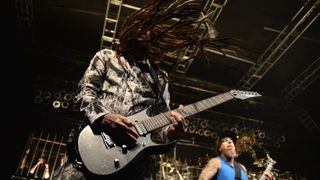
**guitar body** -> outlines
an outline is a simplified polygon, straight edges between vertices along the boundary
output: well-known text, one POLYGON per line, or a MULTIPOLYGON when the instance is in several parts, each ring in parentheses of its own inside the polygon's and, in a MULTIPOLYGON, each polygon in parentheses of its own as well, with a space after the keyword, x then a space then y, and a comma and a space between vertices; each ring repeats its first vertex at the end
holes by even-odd
MULTIPOLYGON (((175 142, 171 142, 167 144, 160 144, 153 142, 150 133, 144 136, 140 136, 137 140, 135 146, 128 148, 124 150, 121 144, 117 144, 117 142, 112 142, 116 145, 113 147, 107 147, 100 133, 96 134, 92 131, 91 127, 88 125, 80 132, 78 140, 78 145, 80 156, 84 164, 89 171, 95 174, 100 175, 112 175, 123 169, 137 160, 141 157, 146 153, 152 152, 154 155, 156 152, 161 153, 167 150, 175 142)), ((146 112, 146 110, 132 116, 128 117, 128 119, 139 122, 149 117, 146 112)))

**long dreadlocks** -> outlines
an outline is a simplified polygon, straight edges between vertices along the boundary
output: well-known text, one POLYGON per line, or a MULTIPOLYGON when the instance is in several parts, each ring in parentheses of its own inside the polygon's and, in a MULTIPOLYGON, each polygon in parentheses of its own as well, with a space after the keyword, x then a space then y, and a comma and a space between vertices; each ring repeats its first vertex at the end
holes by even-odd
POLYGON ((220 47, 226 44, 223 40, 214 40, 207 36, 203 36, 203 34, 208 34, 208 30, 204 25, 208 19, 209 14, 205 15, 201 7, 201 0, 153 0, 152 2, 129 16, 124 24, 122 32, 119 37, 120 43, 116 50, 120 54, 124 52, 129 51, 135 46, 142 43, 147 49, 147 56, 152 59, 155 63, 160 62, 164 62, 167 64, 173 64, 169 60, 177 57, 178 53, 186 47, 194 45, 200 47, 203 51, 203 46, 211 46, 220 47))

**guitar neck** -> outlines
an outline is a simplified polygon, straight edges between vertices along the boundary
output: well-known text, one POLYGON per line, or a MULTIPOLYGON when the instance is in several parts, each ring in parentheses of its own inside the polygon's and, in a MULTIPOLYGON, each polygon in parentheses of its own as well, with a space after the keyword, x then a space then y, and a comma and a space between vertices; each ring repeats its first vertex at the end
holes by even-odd
POLYGON ((266 178, 265 174, 270 173, 273 167, 274 162, 273 164, 273 162, 270 162, 264 172, 261 176, 259 180, 266 180, 266 178))
POLYGON ((268 165, 265 171, 264 170, 264 175, 266 173, 270 173, 273 167, 273 164, 271 163, 269 164, 268 165))
MULTIPOLYGON (((205 110, 234 98, 230 92, 227 92, 222 94, 202 100, 195 103, 184 106, 183 110, 178 109, 172 110, 179 113, 185 118, 205 110)), ((149 132, 154 130, 165 126, 171 124, 171 122, 169 119, 169 115, 166 113, 161 113, 161 114, 151 117, 142 121, 142 123, 147 131, 149 132)))

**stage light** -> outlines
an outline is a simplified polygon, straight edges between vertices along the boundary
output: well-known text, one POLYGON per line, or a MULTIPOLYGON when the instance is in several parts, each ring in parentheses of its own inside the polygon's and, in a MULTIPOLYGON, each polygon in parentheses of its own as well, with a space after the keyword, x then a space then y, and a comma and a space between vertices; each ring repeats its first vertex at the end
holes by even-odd
POLYGON ((218 136, 216 132, 211 132, 211 136, 210 134, 211 138, 216 139, 217 139, 218 136))
POLYGON ((229 130, 235 133, 236 134, 240 133, 239 132, 238 128, 237 127, 233 127, 229 130))
POLYGON ((72 94, 66 93, 63 98, 63 99, 67 101, 71 101, 73 96, 71 95, 72 94))
POLYGON ((204 135, 204 129, 200 129, 198 132, 199 135, 202 136, 204 135))
POLYGON ((56 100, 55 101, 54 100, 52 104, 54 108, 59 108, 61 105, 60 101, 56 100))
POLYGON ((38 96, 36 98, 35 96, 34 102, 38 104, 41 104, 42 102, 42 97, 38 96))
POLYGON ((61 92, 55 92, 53 95, 53 96, 55 99, 59 99, 60 100, 62 96, 61 92))
POLYGON ((43 95, 43 96, 45 99, 49 99, 51 96, 51 92, 49 91, 45 91, 43 95))
POLYGON ((196 127, 194 126, 190 126, 189 129, 189 133, 195 133, 196 129, 196 127))
POLYGON ((267 135, 263 132, 259 132, 258 136, 260 139, 264 139, 266 136, 267 135))
POLYGON ((207 129, 207 130, 204 131, 204 135, 205 137, 209 137, 211 133, 211 131, 207 129))
POLYGON ((283 134, 279 139, 279 141, 283 143, 284 141, 285 143, 285 136, 283 134))
POLYGON ((69 106, 69 102, 64 101, 61 103, 61 107, 65 109, 67 109, 69 106))
POLYGON ((202 128, 207 128, 208 126, 208 120, 205 120, 201 122, 200 125, 202 128))

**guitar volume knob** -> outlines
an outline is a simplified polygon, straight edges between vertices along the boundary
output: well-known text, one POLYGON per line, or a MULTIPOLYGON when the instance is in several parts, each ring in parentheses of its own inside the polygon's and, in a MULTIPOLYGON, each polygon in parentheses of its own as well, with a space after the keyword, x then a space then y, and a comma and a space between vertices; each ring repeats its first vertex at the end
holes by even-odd
POLYGON ((127 146, 126 145, 122 145, 122 151, 124 154, 127 153, 127 146))
POLYGON ((120 163, 119 159, 115 158, 117 159, 114 159, 114 164, 115 168, 119 168, 120 167, 120 163))

